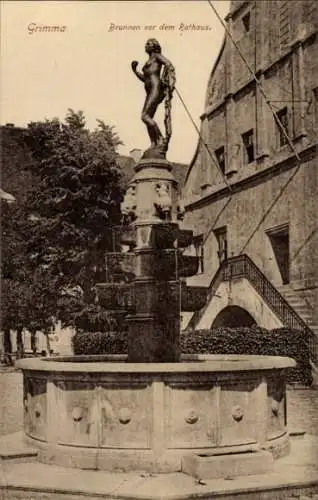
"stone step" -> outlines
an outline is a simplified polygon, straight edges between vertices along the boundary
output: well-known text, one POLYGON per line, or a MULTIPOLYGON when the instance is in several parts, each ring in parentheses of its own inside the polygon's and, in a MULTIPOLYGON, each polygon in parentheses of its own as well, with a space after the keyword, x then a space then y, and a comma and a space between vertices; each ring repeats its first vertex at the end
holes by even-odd
POLYGON ((310 314, 307 308, 302 306, 300 306, 293 304, 289 303, 296 311, 296 312, 306 314, 307 312, 308 316, 310 314))
POLYGON ((295 311, 307 324, 307 325, 311 327, 316 325, 315 321, 313 321, 313 312, 306 302, 300 298, 296 294, 291 292, 290 294, 282 293, 285 299, 288 303, 295 311))
POLYGON ((306 302, 301 299, 297 298, 299 297, 289 296, 282 294, 282 295, 287 302, 299 305, 307 308, 310 310, 310 308, 306 302))
POLYGON ((288 291, 293 292, 294 292, 294 289, 291 287, 287 285, 280 285, 276 286, 277 290, 281 292, 281 293, 290 292, 288 291))
POLYGON ((317 327, 317 323, 313 321, 307 320, 306 319, 304 320, 307 326, 311 329, 316 329, 317 327))
POLYGON ((311 324, 307 323, 308 328, 315 334, 318 334, 318 326, 315 324, 311 324))
POLYGON ((27 463, 35 461, 38 453, 36 449, 31 447, 24 444, 23 439, 23 432, 21 431, 8 435, 2 436, 0 439, 0 462, 21 463, 27 463))
POLYGON ((312 316, 310 317, 302 316, 306 319, 304 319, 308 325, 311 325, 311 327, 317 327, 318 325, 317 321, 316 320, 312 318, 312 316))
POLYGON ((220 500, 228 499, 235 500, 277 499, 284 500, 288 499, 300 500, 301 496, 307 496, 312 500, 318 500, 317 489, 318 466, 317 462, 318 442, 317 436, 306 435, 301 439, 291 439, 291 454, 274 461, 274 470, 263 474, 248 476, 227 477, 222 479, 206 479, 196 478, 180 472, 165 474, 149 474, 138 471, 134 472, 113 472, 65 468, 42 463, 6 464, 5 473, 0 474, 0 498, 7 500, 54 500, 75 500, 79 499, 96 500, 106 499, 129 500, 162 500, 207 499, 220 500))
POLYGON ((270 452, 266 451, 257 451, 238 454, 222 454, 214 455, 204 454, 200 455, 192 454, 185 455, 182 460, 182 471, 185 473, 200 479, 222 478, 260 474, 266 474, 274 468, 274 459, 270 452))
POLYGON ((308 307, 309 310, 310 308, 310 306, 308 306, 307 302, 304 300, 303 299, 291 294, 290 295, 284 294, 286 293, 281 293, 281 294, 287 302, 292 302, 296 304, 298 304, 302 306, 308 307))
POLYGON ((280 294, 286 298, 294 298, 300 301, 305 302, 304 298, 296 292, 292 291, 290 291, 278 290, 280 294))
POLYGON ((305 314, 303 314, 301 315, 303 320, 309 325, 309 324, 313 326, 316 326, 317 324, 317 322, 313 320, 311 315, 305 314))
POLYGON ((297 303, 301 305, 306 305, 304 306, 309 307, 306 302, 306 301, 299 297, 291 294, 289 295, 285 294, 281 294, 287 301, 297 303))
POLYGON ((280 292, 282 296, 292 299, 296 299, 301 302, 305 302, 305 300, 299 295, 294 292, 280 292))
POLYGON ((281 294, 286 295, 298 295, 297 292, 296 292, 292 289, 286 289, 278 288, 278 290, 281 294))
POLYGON ((311 320, 313 316, 308 310, 307 311, 303 313, 303 317, 309 319, 307 320, 311 320))
POLYGON ((294 290, 289 287, 283 286, 278 286, 277 289, 285 299, 288 303, 301 318, 307 325, 311 330, 318 334, 318 326, 317 322, 313 318, 313 312, 312 310, 305 300, 302 299, 294 290))
POLYGON ((305 306, 310 310, 313 310, 314 308, 306 298, 300 295, 295 292, 280 292, 281 294, 285 299, 286 300, 290 302, 296 302, 305 306))

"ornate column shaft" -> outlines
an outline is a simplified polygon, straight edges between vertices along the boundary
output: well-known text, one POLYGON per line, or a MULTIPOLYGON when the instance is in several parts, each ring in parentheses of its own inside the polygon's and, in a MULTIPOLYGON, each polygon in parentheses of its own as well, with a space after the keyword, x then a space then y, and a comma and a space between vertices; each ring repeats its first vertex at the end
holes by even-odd
POLYGON ((157 159, 141 160, 135 167, 136 173, 132 181, 136 187, 136 219, 134 223, 136 231, 136 267, 135 278, 132 283, 134 307, 135 312, 126 318, 129 333, 128 350, 128 362, 174 362, 179 360, 180 308, 180 285, 176 272, 176 250, 174 246, 178 227, 177 220, 177 196, 176 183, 171 172, 172 168, 168 161, 157 159))

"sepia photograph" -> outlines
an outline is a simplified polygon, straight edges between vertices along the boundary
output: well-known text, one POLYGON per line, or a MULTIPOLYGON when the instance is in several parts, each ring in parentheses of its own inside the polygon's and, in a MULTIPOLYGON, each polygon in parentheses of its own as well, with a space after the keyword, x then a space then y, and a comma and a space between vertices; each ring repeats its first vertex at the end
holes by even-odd
POLYGON ((0 500, 318 500, 318 2, 314 0, 0 0, 0 198, 1 202, 0 401, 0 500))

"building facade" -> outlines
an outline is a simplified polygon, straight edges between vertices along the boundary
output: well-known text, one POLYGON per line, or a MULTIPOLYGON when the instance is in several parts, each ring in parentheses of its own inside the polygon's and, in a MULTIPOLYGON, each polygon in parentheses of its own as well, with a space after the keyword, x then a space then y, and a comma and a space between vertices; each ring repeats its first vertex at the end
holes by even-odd
MULTIPOLYGON (((183 194, 186 213, 184 227, 195 230, 197 244, 195 250, 202 258, 200 273, 193 281, 209 284, 224 261, 246 256, 263 276, 313 330, 318 326, 318 249, 317 243, 318 185, 318 151, 317 147, 318 125, 318 47, 317 43, 318 5, 314 0, 286 1, 232 1, 230 11, 225 21, 227 28, 221 49, 208 81, 204 112, 201 117, 201 138, 186 177, 183 194)), ((226 290, 218 293, 222 306, 207 306, 192 322, 192 327, 210 327, 220 321, 233 321, 233 314, 225 311, 227 307, 241 307, 262 326, 272 327, 285 322, 270 306, 270 312, 257 313, 257 302, 265 310, 268 305, 266 298, 254 290, 242 290, 236 294, 238 303, 233 299, 236 290, 232 287, 230 302, 226 290)))

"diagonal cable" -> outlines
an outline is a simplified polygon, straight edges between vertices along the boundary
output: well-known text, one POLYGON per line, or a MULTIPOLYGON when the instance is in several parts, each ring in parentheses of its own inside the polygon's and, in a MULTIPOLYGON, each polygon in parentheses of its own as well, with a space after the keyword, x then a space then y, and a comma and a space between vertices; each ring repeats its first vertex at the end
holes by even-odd
POLYGON ((259 89, 265 101, 272 113, 279 128, 283 134, 288 143, 290 147, 294 153, 299 163, 301 162, 299 155, 296 149, 293 144, 291 139, 273 107, 270 100, 264 90, 261 81, 257 77, 254 71, 245 56, 236 42, 233 37, 229 29, 215 8, 211 0, 207 0, 210 6, 221 23, 231 41, 251 74, 259 89))
POLYGON ((223 172, 218 163, 211 152, 208 145, 204 140, 197 125, 196 124, 185 102, 177 88, 175 88, 175 91, 187 114, 197 133, 199 137, 199 141, 203 144, 211 159, 217 168, 222 177, 224 182, 228 188, 231 193, 232 189, 232 188, 223 172))

